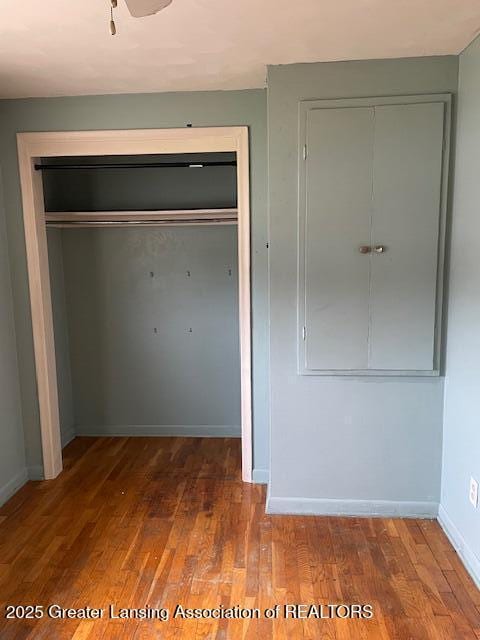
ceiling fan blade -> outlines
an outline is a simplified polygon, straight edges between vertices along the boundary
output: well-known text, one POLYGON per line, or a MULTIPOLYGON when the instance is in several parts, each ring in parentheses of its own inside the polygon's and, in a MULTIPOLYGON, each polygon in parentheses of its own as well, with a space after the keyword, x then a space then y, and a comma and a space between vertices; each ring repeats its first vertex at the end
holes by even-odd
POLYGON ((172 0, 125 0, 125 1, 130 12, 133 17, 142 17, 152 15, 160 11, 166 7, 171 4, 172 0))

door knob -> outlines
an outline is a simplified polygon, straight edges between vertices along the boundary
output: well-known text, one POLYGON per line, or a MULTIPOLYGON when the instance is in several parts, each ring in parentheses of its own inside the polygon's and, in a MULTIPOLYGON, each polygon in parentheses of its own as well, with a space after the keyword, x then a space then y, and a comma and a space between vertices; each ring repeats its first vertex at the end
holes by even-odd
POLYGON ((370 253, 372 249, 370 246, 366 245, 361 245, 359 248, 359 252, 362 254, 366 254, 370 253))
POLYGON ((380 254, 385 252, 386 248, 384 245, 376 245, 373 249, 374 252, 380 254))

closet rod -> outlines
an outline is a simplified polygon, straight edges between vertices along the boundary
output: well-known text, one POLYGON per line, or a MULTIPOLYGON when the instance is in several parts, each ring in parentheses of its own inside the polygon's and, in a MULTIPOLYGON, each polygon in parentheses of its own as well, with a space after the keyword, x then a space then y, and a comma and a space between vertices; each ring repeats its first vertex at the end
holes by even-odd
POLYGON ((167 162, 163 163, 159 162, 149 163, 109 163, 87 164, 34 164, 35 170, 48 171, 56 170, 103 169, 126 169, 165 168, 193 168, 216 167, 236 167, 238 162, 234 161, 215 161, 167 162))
POLYGON ((170 226, 215 225, 233 225, 237 224, 237 218, 220 218, 216 219, 210 218, 208 219, 163 220, 143 220, 121 221, 47 221, 45 226, 53 228, 71 228, 94 227, 151 226, 170 226))

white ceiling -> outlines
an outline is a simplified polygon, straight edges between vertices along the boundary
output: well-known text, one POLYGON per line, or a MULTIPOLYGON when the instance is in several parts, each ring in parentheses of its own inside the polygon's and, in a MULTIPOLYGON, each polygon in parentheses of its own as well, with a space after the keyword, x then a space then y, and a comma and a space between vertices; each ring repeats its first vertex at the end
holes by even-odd
POLYGON ((474 38, 480 27, 480 0, 176 0, 166 9, 157 15, 139 19, 130 17, 123 0, 119 0, 116 15, 118 34, 113 38, 109 32, 109 0, 0 0, 0 97, 15 97, 248 88, 265 86, 266 64, 451 54, 457 54, 474 38))

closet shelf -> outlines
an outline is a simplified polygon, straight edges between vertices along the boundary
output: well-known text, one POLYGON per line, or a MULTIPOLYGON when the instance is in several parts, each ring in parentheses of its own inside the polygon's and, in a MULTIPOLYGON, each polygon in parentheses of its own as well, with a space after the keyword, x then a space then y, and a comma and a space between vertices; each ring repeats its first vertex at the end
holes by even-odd
POLYGON ((45 218, 46 226, 57 228, 87 227, 94 226, 98 227, 133 226, 148 226, 213 225, 232 225, 237 223, 238 212, 236 208, 198 209, 143 211, 100 211, 78 212, 45 212, 45 218))

